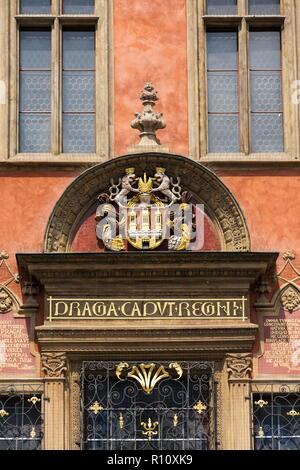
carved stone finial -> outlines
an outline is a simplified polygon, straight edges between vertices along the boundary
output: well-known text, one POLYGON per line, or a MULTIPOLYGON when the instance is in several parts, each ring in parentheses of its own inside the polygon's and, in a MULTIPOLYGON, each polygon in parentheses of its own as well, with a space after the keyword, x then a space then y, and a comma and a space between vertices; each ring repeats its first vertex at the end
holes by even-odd
POLYGON ((64 378, 65 372, 67 370, 66 363, 66 355, 63 353, 44 353, 41 357, 43 367, 42 368, 44 372, 47 377, 60 378, 64 378))
POLYGON ((285 261, 290 260, 294 260, 295 258, 295 257, 294 253, 290 252, 286 252, 283 254, 283 258, 285 261))
POLYGON ((141 140, 138 145, 138 146, 142 147, 147 146, 159 146, 160 144, 156 136, 156 131, 159 129, 164 129, 166 126, 166 124, 162 118, 163 113, 156 114, 154 111, 155 102, 158 101, 157 91, 155 91, 153 84, 148 82, 144 87, 141 93, 140 98, 144 107, 144 111, 141 113, 135 113, 136 119, 132 121, 131 126, 132 128, 137 129, 141 132, 140 136, 141 140))
POLYGON ((252 367, 252 358, 251 354, 243 353, 245 354, 228 354, 226 359, 227 363, 227 370, 229 379, 247 379, 251 377, 252 367))

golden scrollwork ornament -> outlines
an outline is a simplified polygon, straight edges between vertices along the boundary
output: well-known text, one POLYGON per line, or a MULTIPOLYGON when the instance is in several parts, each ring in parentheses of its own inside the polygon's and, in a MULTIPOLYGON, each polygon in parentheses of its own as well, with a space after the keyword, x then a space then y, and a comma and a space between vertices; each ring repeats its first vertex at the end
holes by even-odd
MULTIPOLYGON (((129 364, 125 362, 120 362, 116 367, 116 375, 119 379, 123 381, 127 378, 131 378, 138 382, 142 388, 145 393, 151 394, 155 387, 162 379, 167 378, 171 378, 171 374, 167 371, 163 365, 153 363, 145 364, 143 363, 131 366, 131 370, 124 374, 126 378, 122 377, 122 373, 124 373, 124 369, 130 368, 129 364)), ((174 362, 169 364, 170 369, 174 368, 178 376, 175 380, 179 380, 183 373, 183 371, 179 363, 174 362)))

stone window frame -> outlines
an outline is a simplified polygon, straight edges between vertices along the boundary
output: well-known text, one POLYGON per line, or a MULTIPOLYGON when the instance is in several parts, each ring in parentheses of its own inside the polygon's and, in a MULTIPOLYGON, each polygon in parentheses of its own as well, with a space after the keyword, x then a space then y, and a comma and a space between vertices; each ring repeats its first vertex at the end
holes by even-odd
POLYGON ((78 15, 62 14, 62 0, 52 0, 50 15, 31 15, 19 14, 19 0, 10 0, 7 10, 10 38, 9 36, 10 46, 7 66, 9 73, 9 114, 7 150, 4 161, 14 164, 24 163, 33 164, 38 163, 57 164, 96 163, 105 161, 112 152, 113 135, 112 114, 112 96, 113 90, 112 75, 112 61, 110 56, 112 35, 112 3, 105 0, 95 0, 95 15, 78 15), (84 153, 69 154, 60 152, 60 129, 62 93, 57 91, 61 88, 60 81, 62 55, 61 51, 62 31, 63 26, 95 26, 95 41, 96 83, 95 89, 96 117, 96 129, 95 136, 96 144, 95 153, 88 154, 84 153), (18 122, 19 110, 19 28, 24 27, 51 27, 51 57, 52 65, 51 88, 51 106, 52 112, 51 129, 52 153, 19 153, 19 126, 18 122))
POLYGON ((237 0, 238 11, 236 15, 206 15, 206 0, 187 0, 187 42, 188 60, 189 142, 190 154, 193 159, 205 163, 240 166, 251 163, 255 165, 267 163, 276 164, 280 162, 295 165, 300 156, 299 105, 292 104, 293 82, 300 78, 300 65, 297 61, 297 40, 295 32, 300 23, 300 8, 296 6, 293 0, 281 0, 279 15, 247 15, 248 0, 237 0), (284 153, 250 153, 250 129, 249 125, 250 117, 250 79, 248 75, 248 56, 247 39, 249 27, 273 27, 281 30, 282 54, 282 80, 284 153), (240 105, 240 138, 243 152, 237 153, 222 153, 218 154, 208 153, 207 85, 206 64, 206 25, 213 28, 232 27, 237 28, 239 36, 239 73, 240 83, 245 84, 239 89, 240 105))

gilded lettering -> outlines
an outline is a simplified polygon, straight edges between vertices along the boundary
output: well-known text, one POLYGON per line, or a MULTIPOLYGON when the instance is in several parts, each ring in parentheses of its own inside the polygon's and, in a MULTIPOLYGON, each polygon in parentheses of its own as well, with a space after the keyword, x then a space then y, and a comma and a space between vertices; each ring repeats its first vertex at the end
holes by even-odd
POLYGON ((179 310, 178 315, 179 317, 186 316, 188 317, 192 315, 191 314, 189 308, 189 303, 187 302, 180 302, 179 305, 179 310))
POLYGON ((131 303, 129 300, 128 302, 124 302, 121 306, 121 311, 124 316, 132 316, 132 311, 131 313, 127 313, 125 309, 126 309, 126 306, 131 304, 131 303))
POLYGON ((203 302, 201 309, 202 314, 205 316, 211 316, 215 315, 215 306, 210 302, 203 302))
POLYGON ((234 301, 232 306, 233 316, 237 316, 237 311, 238 313, 241 309, 241 306, 236 303, 238 302, 234 301))
POLYGON ((201 316, 202 314, 200 310, 201 308, 202 302, 194 302, 192 305, 192 315, 195 316, 201 316))
POLYGON ((143 308, 143 316, 148 316, 155 315, 155 312, 156 314, 158 308, 157 303, 149 301, 147 302, 145 302, 143 308), (148 310, 148 306, 153 307, 151 312, 148 310))
POLYGON ((106 304, 105 306, 104 302, 95 302, 92 307, 93 314, 96 316, 106 316, 106 304))
POLYGON ((116 311, 115 303, 113 302, 111 302, 108 309, 107 316, 111 316, 111 314, 117 316, 118 316, 117 309, 116 311))
POLYGON ((57 316, 61 316, 66 315, 69 309, 69 305, 65 302, 61 301, 59 301, 55 303, 55 310, 54 315, 57 316), (62 305, 63 306, 62 311, 60 311, 60 305, 62 305))
POLYGON ((168 302, 169 308, 169 317, 172 317, 174 313, 173 311, 173 307, 177 305, 176 304, 175 302, 168 302))
POLYGON ((164 316, 165 311, 169 304, 169 302, 165 302, 164 301, 163 306, 162 308, 161 302, 157 302, 157 304, 158 310, 161 316, 164 316))
POLYGON ((134 304, 132 310, 132 315, 130 316, 140 316, 138 317, 142 316, 142 314, 139 307, 138 302, 134 302, 134 304))
POLYGON ((73 314, 78 315, 76 316, 80 316, 80 303, 78 302, 72 302, 70 303, 69 316, 73 316, 73 314))
POLYGON ((90 309, 90 305, 89 302, 85 302, 81 315, 82 316, 92 316, 92 313, 90 309))

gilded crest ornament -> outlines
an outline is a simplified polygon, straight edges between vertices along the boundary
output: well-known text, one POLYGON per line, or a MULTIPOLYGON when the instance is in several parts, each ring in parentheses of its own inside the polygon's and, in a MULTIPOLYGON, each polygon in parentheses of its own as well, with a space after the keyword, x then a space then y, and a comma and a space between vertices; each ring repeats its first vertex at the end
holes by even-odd
POLYGON ((127 244, 139 250, 153 250, 159 247, 164 241, 168 241, 168 249, 176 251, 187 249, 191 241, 193 224, 193 209, 191 209, 191 223, 187 223, 186 216, 189 205, 186 201, 188 194, 182 193, 179 177, 169 177, 166 173, 166 169, 162 167, 156 167, 151 176, 145 170, 142 175, 137 176, 135 168, 126 168, 123 175, 116 184, 112 178, 108 193, 101 194, 98 199, 100 203, 97 209, 95 218, 97 222, 96 233, 98 239, 102 241, 106 249, 113 251, 125 251, 127 244))
POLYGON ((151 418, 148 418, 147 422, 141 422, 141 426, 143 426, 145 430, 146 431, 142 431, 143 436, 144 435, 147 435, 148 439, 148 440, 152 440, 152 438, 153 436, 158 434, 158 431, 155 431, 155 430, 159 424, 157 421, 153 423, 151 418))
MULTIPOLYGON (((138 382, 146 394, 151 394, 158 382, 164 378, 171 377, 171 374, 166 370, 164 366, 158 364, 152 363, 146 364, 142 363, 137 365, 132 366, 130 371, 126 373, 126 377, 132 378, 138 382)), ((121 375, 124 369, 129 368, 129 364, 125 362, 120 362, 116 367, 116 375, 119 380, 126 380, 121 375)), ((176 362, 168 364, 170 369, 174 368, 178 376, 175 380, 179 380, 183 373, 182 369, 180 365, 176 362)))

